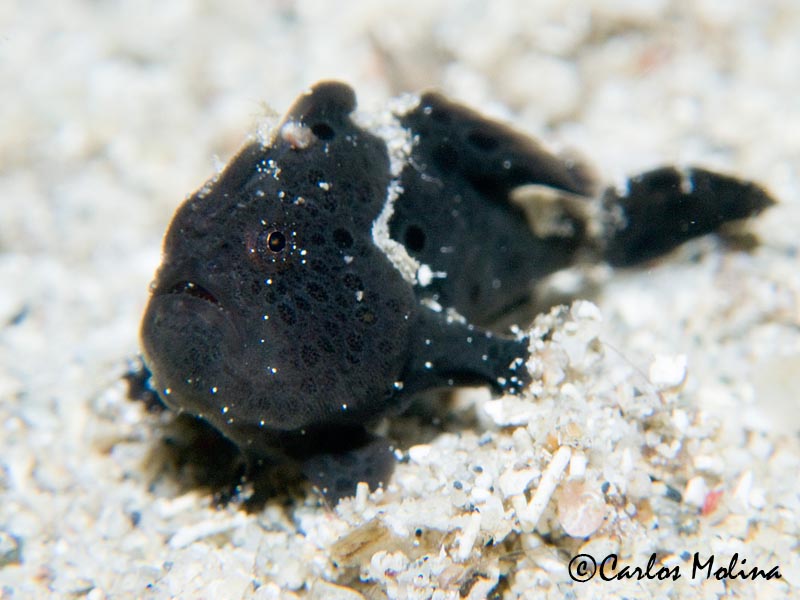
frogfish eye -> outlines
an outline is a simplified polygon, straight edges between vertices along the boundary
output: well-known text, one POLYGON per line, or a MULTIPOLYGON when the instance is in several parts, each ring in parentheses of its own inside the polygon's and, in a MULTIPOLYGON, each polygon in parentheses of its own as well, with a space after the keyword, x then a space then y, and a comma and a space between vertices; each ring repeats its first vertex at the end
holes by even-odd
POLYGON ((272 231, 267 234, 266 239, 266 246, 268 250, 274 253, 281 252, 284 248, 286 244, 286 239, 284 235, 279 231, 272 231))
POLYGON ((247 258, 257 270, 272 269, 282 270, 290 267, 292 262, 292 254, 288 251, 293 248, 289 239, 283 231, 270 227, 247 231, 244 235, 244 244, 247 258))

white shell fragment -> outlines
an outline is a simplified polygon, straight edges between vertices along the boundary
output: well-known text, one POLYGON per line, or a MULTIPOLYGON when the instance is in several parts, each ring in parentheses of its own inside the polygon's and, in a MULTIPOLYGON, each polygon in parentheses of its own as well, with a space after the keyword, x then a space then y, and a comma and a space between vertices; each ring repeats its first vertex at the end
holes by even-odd
POLYGON ((536 527, 543 512, 552 497, 561 476, 569 463, 571 452, 570 448, 562 446, 557 451, 546 468, 531 500, 525 508, 518 516, 523 529, 527 531, 533 531, 536 527))
POLYGON ((708 485, 702 476, 697 476, 690 479, 686 485, 683 494, 684 501, 698 507, 702 507, 709 491, 708 485))
POLYGON ((661 389, 673 388, 677 387, 683 383, 686 377, 687 371, 687 356, 682 354, 672 356, 662 355, 657 355, 649 367, 649 379, 652 384, 661 389))
POLYGON ((517 470, 509 468, 499 478, 498 483, 505 498, 518 495, 524 494, 533 479, 540 474, 538 470, 529 468, 525 469, 517 470))
POLYGON ((229 519, 209 519, 190 526, 185 527, 176 532, 169 540, 170 547, 178 549, 184 548, 197 541, 205 538, 227 532, 243 525, 246 521, 244 515, 238 515, 229 519))
POLYGON ((583 482, 577 481, 567 481, 561 487, 557 507, 559 521, 565 532, 572 537, 583 538, 593 534, 603 523, 607 512, 607 508, 602 495, 598 489, 592 489, 583 482))

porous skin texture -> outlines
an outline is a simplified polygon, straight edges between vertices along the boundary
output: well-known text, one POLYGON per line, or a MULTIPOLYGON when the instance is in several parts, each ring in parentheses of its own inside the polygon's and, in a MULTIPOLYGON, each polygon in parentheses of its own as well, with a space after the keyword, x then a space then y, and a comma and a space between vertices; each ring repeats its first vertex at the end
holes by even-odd
POLYGON ((257 429, 288 431, 332 422, 364 419, 382 408, 387 397, 386 381, 397 381, 403 367, 414 302, 412 290, 372 242, 369 228, 382 207, 389 179, 388 160, 383 142, 356 127, 347 119, 355 99, 339 87, 300 99, 287 116, 321 133, 307 148, 297 149, 278 135, 268 149, 255 142, 242 151, 208 191, 199 191, 177 211, 166 238, 163 263, 143 326, 144 352, 166 404, 206 418, 242 446, 259 445, 257 429), (186 290, 185 281, 206 291, 186 290), (318 367, 318 377, 307 376, 318 367))

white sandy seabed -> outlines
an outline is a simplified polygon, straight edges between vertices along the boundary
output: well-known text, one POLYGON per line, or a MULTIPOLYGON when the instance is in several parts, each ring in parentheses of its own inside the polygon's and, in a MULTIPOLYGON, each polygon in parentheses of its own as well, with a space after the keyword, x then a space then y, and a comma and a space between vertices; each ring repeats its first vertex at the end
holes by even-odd
POLYGON ((800 229, 800 6, 793 0, 620 0, 492 2, 445 0, 361 3, 273 2, 6 2, 0 4, 0 525, 0 598, 324 598, 643 597, 790 597, 800 591, 800 285, 797 233, 800 229), (609 180, 665 163, 696 163, 760 181, 780 202, 750 227, 763 243, 748 253, 713 239, 700 240, 645 269, 615 274, 591 300, 538 318, 535 328, 553 333, 538 347, 533 366, 541 378, 524 397, 492 399, 482 392, 464 393, 452 406, 469 426, 447 429, 407 446, 389 486, 328 508, 310 493, 250 514, 233 505, 217 509, 208 491, 182 489, 151 462, 163 420, 127 399, 119 379, 137 348, 137 327, 167 221, 181 199, 229 157, 263 115, 279 111, 316 79, 335 77, 352 83, 363 105, 379 106, 398 92, 434 87, 519 127, 555 147, 580 149, 609 180), (574 581, 567 566, 577 554, 620 556, 618 567, 646 567, 653 552, 659 568, 682 577, 574 581), (738 571, 778 566, 781 579, 731 577, 738 571), (695 554, 714 568, 691 573, 695 554), (739 555, 734 573, 714 575, 739 555))

